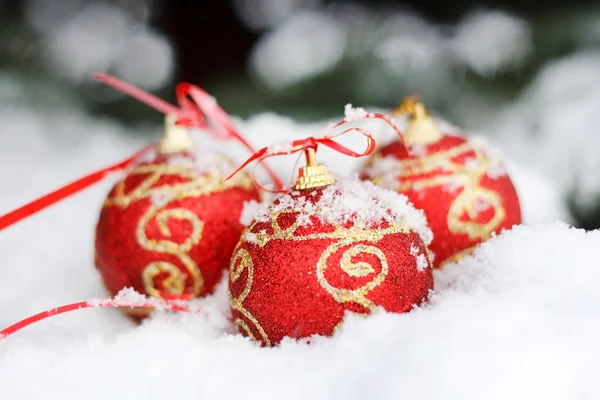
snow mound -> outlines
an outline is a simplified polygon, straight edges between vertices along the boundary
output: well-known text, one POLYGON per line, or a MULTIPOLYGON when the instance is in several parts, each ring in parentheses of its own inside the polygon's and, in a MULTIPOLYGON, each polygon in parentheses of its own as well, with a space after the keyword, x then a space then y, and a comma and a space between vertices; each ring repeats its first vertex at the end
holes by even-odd
POLYGON ((227 320, 226 279, 213 296, 198 301, 204 312, 198 315, 159 313, 139 327, 117 334, 70 337, 68 326, 48 328, 41 324, 0 342, 1 393, 7 398, 39 398, 40 394, 60 393, 65 398, 84 397, 88 399, 122 398, 130 394, 143 398, 186 397, 202 392, 208 398, 304 399, 361 398, 394 399, 398 397, 431 399, 532 398, 592 398, 600 394, 593 371, 600 367, 600 345, 597 340, 600 330, 600 298, 597 287, 600 232, 584 232, 559 223, 530 227, 518 227, 485 243, 472 255, 436 274, 436 290, 428 305, 401 316, 378 311, 367 318, 349 315, 340 332, 334 338, 315 338, 312 344, 287 340, 275 349, 261 348, 235 333, 227 320))

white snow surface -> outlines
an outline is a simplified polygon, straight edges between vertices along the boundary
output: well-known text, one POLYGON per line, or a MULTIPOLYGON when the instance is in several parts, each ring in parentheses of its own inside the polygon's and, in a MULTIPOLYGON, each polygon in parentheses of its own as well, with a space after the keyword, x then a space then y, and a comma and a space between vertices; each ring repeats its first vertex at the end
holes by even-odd
MULTIPOLYGON (((378 311, 366 319, 351 315, 335 338, 317 338, 310 344, 288 340, 276 348, 261 348, 237 334, 228 320, 226 277, 212 296, 194 302, 202 311, 195 315, 160 312, 139 326, 117 309, 96 308, 78 311, 39 323, 0 341, 0 399, 154 399, 199 397, 209 399, 360 399, 591 399, 600 397, 595 371, 600 367, 600 299, 599 282, 600 233, 573 229, 556 220, 568 218, 558 190, 536 173, 505 158, 507 169, 520 194, 526 224, 487 241, 470 257, 436 275, 435 290, 428 305, 401 316, 378 311)), ((68 303, 107 297, 93 263, 94 226, 105 195, 116 180, 115 176, 19 224, 0 232, 0 328, 30 315, 68 303)), ((147 143, 145 139, 122 134, 125 129, 112 121, 93 119, 72 106, 69 110, 12 105, 0 95, 2 127, 0 154, 0 214, 88 172, 124 158, 147 143)), ((279 141, 308 136, 325 124, 321 123, 299 125, 289 119, 269 113, 237 122, 257 148, 279 141)), ((339 176, 355 172, 364 160, 349 159, 323 147, 317 157, 339 176)), ((203 141, 207 148, 212 146, 230 155, 238 163, 249 156, 239 145, 203 141)), ((268 161, 285 179, 292 169, 280 160, 268 161)), ((383 137, 385 132, 379 129, 374 136, 383 137)), ((160 130, 151 128, 158 140, 160 130)))

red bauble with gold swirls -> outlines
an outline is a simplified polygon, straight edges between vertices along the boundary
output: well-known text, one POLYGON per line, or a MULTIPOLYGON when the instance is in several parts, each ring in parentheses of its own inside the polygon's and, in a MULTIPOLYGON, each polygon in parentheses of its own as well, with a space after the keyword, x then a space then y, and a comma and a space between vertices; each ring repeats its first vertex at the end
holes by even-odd
POLYGON ((471 253, 478 244, 494 235, 521 223, 521 211, 517 193, 510 178, 499 161, 492 159, 481 146, 457 133, 443 133, 435 126, 433 119, 421 104, 409 101, 405 104, 419 109, 414 109, 405 134, 406 146, 399 141, 395 141, 377 150, 362 170, 362 177, 388 189, 392 189, 408 197, 415 207, 424 211, 434 235, 433 241, 429 248, 433 254, 433 265, 438 268, 471 253))
MULTIPOLYGON (((138 292, 165 299, 181 298, 186 299, 211 293, 227 267, 232 253, 244 228, 239 219, 245 202, 259 199, 259 194, 251 177, 243 173, 225 182, 226 175, 235 167, 233 163, 221 156, 203 155, 199 161, 196 155, 188 152, 160 154, 150 161, 139 163, 112 189, 102 208, 96 232, 96 264, 109 291, 114 294, 126 287, 132 287, 138 292)), ((135 310, 131 313, 138 316, 145 314, 144 310, 135 310)))
MULTIPOLYGON (((360 197, 336 183, 324 188, 316 188, 293 192, 277 200, 245 230, 231 260, 229 275, 229 296, 233 317, 238 330, 244 335, 267 346, 275 346, 285 337, 304 338, 314 335, 331 335, 339 328, 346 312, 365 314, 380 306, 390 312, 403 313, 424 301, 433 285, 433 278, 426 247, 420 237, 407 223, 403 217, 388 218, 366 227, 355 213, 349 212, 344 222, 334 223, 326 217, 332 213, 345 214, 339 210, 340 196, 360 197)), ((367 182, 354 182, 353 190, 364 193, 369 190, 382 190, 367 182)), ((361 196, 367 199, 362 209, 381 206, 376 200, 370 204, 371 197, 361 196)), ((417 212, 400 197, 394 195, 394 200, 417 212)), ((427 224, 421 213, 416 215, 421 216, 424 228, 427 224)))

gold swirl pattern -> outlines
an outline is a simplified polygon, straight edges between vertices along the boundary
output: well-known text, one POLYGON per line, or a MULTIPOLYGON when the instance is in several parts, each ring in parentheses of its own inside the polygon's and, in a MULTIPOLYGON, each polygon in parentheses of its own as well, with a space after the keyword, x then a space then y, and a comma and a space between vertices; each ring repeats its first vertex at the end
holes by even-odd
POLYGON ((173 294, 183 294, 185 287, 185 282, 186 278, 176 266, 171 263, 160 261, 158 262, 153 262, 147 265, 143 271, 142 276, 144 286, 150 296, 161 297, 160 292, 154 288, 154 278, 160 274, 165 273, 169 274, 168 278, 164 279, 162 283, 163 287, 173 294))
MULTIPOLYGON (((192 278, 192 292, 195 297, 199 295, 204 285, 204 279, 196 263, 189 255, 189 251, 200 241, 204 223, 191 211, 182 208, 158 210, 156 206, 150 206, 148 210, 142 217, 138 223, 136 231, 137 243, 146 250, 158 252, 175 256, 184 266, 187 272, 192 278), (192 233, 180 244, 173 241, 149 239, 146 234, 146 228, 153 218, 155 217, 161 233, 168 237, 172 235, 167 225, 168 218, 187 221, 192 224, 192 233)), ((163 287, 172 294, 180 295, 184 293, 186 276, 181 270, 171 263, 162 262, 149 264, 144 268, 142 275, 145 289, 151 296, 160 297, 160 292, 154 287, 154 278, 160 273, 166 273, 170 276, 163 281, 163 287)))
MULTIPOLYGON (((150 198, 159 200, 150 205, 138 222, 135 233, 137 242, 143 249, 173 256, 177 258, 186 271, 167 261, 152 262, 145 266, 142 273, 142 279, 145 291, 152 296, 161 298, 161 291, 156 286, 155 278, 163 273, 168 275, 161 283, 162 288, 171 294, 179 295, 185 292, 187 278, 192 277, 192 292, 194 296, 200 295, 204 286, 204 279, 199 267, 189 254, 190 250, 201 241, 204 224, 196 214, 184 208, 165 208, 173 202, 217 192, 221 192, 234 187, 240 187, 248 191, 254 190, 253 181, 247 173, 241 173, 226 182, 216 167, 201 175, 192 168, 193 163, 190 159, 187 164, 176 163, 140 164, 133 169, 128 176, 147 175, 133 190, 126 194, 126 183, 124 178, 117 184, 112 195, 104 202, 104 207, 116 206, 125 209, 135 202, 150 198), (167 222, 173 219, 190 223, 193 229, 190 234, 181 244, 171 240, 159 240, 148 238, 146 231, 151 221, 155 220, 161 234, 168 238, 172 235, 167 222), (185 178, 189 181, 156 186, 163 176, 176 176, 185 178)), ((223 158, 217 161, 233 166, 229 160, 223 158)))
MULTIPOLYGON (((250 293, 254 277, 254 265, 251 256, 247 250, 243 249, 239 249, 240 242, 237 247, 230 265, 230 279, 234 284, 241 276, 243 271, 247 270, 247 276, 246 285, 243 291, 238 297, 234 297, 229 289, 228 294, 231 308, 238 311, 246 318, 250 321, 259 333, 263 341, 267 346, 271 346, 271 341, 261 325, 258 321, 249 311, 244 308, 243 303, 250 293)), ((242 319, 238 318, 235 321, 236 327, 246 332, 252 341, 257 341, 250 328, 242 319)))
POLYGON ((380 248, 373 246, 387 235, 401 233, 410 233, 410 229, 402 219, 397 222, 391 223, 385 228, 366 229, 354 226, 349 228, 336 225, 333 232, 323 233, 298 234, 297 230, 305 219, 296 215, 296 221, 289 227, 283 230, 277 221, 282 214, 299 214, 293 211, 284 211, 273 216, 271 220, 271 226, 273 233, 269 234, 264 231, 253 233, 256 222, 245 230, 239 243, 235 250, 230 265, 230 280, 234 283, 240 278, 244 270, 248 270, 246 286, 239 296, 235 297, 229 292, 230 307, 240 312, 247 320, 236 319, 235 323, 238 328, 247 334, 252 340, 256 340, 248 324, 249 323, 258 331, 264 344, 271 347, 271 341, 258 320, 243 306, 243 302, 251 292, 254 275, 254 266, 251 254, 245 249, 241 248, 242 243, 252 243, 262 248, 272 240, 280 240, 303 241, 319 239, 335 240, 323 252, 316 264, 316 277, 321 287, 331 295, 334 300, 340 303, 351 302, 356 303, 370 310, 374 309, 376 305, 366 297, 369 292, 384 282, 389 270, 387 258, 380 248), (365 277, 376 272, 375 266, 363 261, 354 263, 353 258, 360 254, 367 254, 375 256, 381 264, 380 271, 375 277, 357 289, 338 288, 332 285, 325 276, 325 272, 329 266, 328 259, 344 247, 348 247, 342 254, 340 265, 341 270, 349 276, 355 278, 365 277))
POLYGON ((387 259, 384 253, 378 248, 372 245, 360 244, 353 244, 354 240, 342 240, 329 246, 322 254, 317 264, 317 278, 322 287, 338 302, 354 302, 370 310, 374 309, 376 306, 372 301, 366 298, 366 294, 382 283, 387 275, 389 270, 387 259), (351 290, 349 289, 336 288, 328 282, 325 276, 325 271, 328 267, 327 262, 329 257, 342 248, 349 245, 352 246, 343 253, 341 261, 341 269, 347 274, 352 277, 363 277, 375 272, 375 269, 369 264, 365 262, 361 262, 356 264, 352 263, 352 257, 362 253, 375 255, 381 263, 381 271, 376 275, 374 279, 368 282, 360 288, 351 290))
MULTIPOLYGON (((454 185, 463 189, 459 195, 452 201, 447 217, 447 226, 452 233, 459 234, 466 234, 472 240, 487 240, 503 221, 506 215, 502 200, 498 193, 480 185, 481 178, 486 174, 489 168, 489 161, 482 151, 468 143, 464 143, 449 150, 438 152, 422 157, 399 160, 400 166, 397 177, 403 181, 397 191, 401 193, 411 189, 418 190, 439 186, 454 185), (476 222, 479 213, 477 205, 480 200, 486 203, 494 210, 494 215, 487 223, 476 222), (475 153, 475 164, 470 168, 460 163, 452 161, 455 158, 471 152, 475 153), (417 176, 428 174, 439 170, 449 173, 448 175, 439 175, 429 178, 421 179, 417 176), (470 220, 465 221, 460 217, 466 213, 470 220)), ((374 184, 381 184, 382 177, 373 178, 374 184)), ((376 157, 381 160, 381 154, 376 157)))

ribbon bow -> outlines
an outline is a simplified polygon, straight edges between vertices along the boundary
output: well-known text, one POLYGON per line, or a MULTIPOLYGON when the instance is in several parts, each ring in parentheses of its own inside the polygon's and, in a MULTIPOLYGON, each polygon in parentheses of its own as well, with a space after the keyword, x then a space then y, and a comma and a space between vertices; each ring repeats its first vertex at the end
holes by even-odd
MULTIPOLYGON (((295 140, 288 143, 279 144, 263 148, 256 152, 232 173, 226 180, 232 177, 249 164, 257 160, 257 165, 261 163, 267 158, 292 154, 305 151, 311 148, 316 151, 319 145, 323 145, 352 158, 358 158, 371 155, 374 151, 376 147, 376 142, 371 133, 365 129, 358 127, 350 127, 341 132, 315 137, 310 137, 303 139, 295 140), (333 140, 335 138, 351 132, 357 132, 361 134, 366 138, 367 142, 365 150, 360 153, 353 150, 333 140)), ((349 123, 369 119, 377 119, 382 120, 394 129, 401 139, 403 139, 403 135, 391 120, 391 119, 382 114, 370 113, 357 118, 345 119, 335 124, 329 126, 326 130, 334 130, 349 123)), ((279 190, 270 190, 264 187, 254 178, 255 182, 262 190, 273 193, 281 193, 289 191, 289 188, 280 187, 279 190)), ((301 155, 300 154, 295 164, 297 164, 301 155)))

